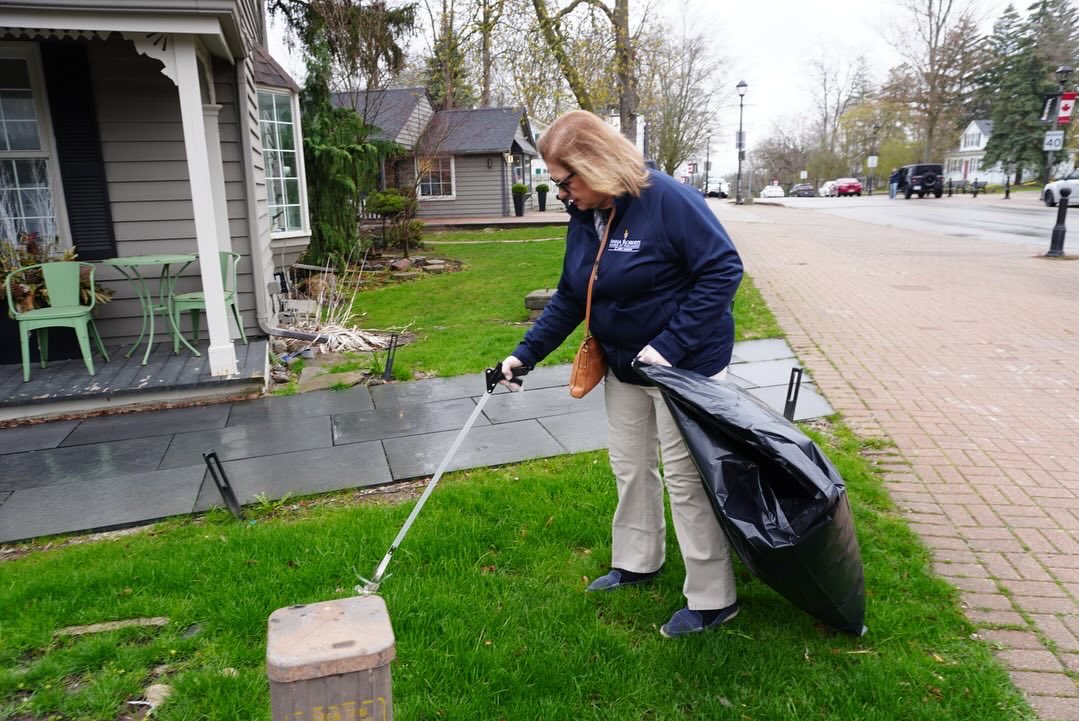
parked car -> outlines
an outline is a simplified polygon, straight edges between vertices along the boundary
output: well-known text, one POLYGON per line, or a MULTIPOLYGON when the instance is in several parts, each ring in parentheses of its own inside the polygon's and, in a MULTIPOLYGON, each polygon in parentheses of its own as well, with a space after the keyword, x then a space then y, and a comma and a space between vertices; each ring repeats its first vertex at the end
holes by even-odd
POLYGON ((810 184, 804 183, 799 183, 791 187, 789 194, 792 197, 816 197, 816 192, 810 184))
POLYGON ((1076 197, 1079 192, 1079 169, 1072 171, 1069 175, 1057 179, 1045 185, 1043 190, 1042 199, 1047 206, 1054 207, 1056 206, 1060 197, 1060 190, 1064 187, 1070 188, 1069 204, 1070 206, 1073 202, 1079 204, 1079 198, 1076 197))
POLYGON ((781 198, 786 196, 781 186, 777 185, 767 185, 760 191, 759 198, 781 198))
POLYGON ((817 195, 820 197, 833 197, 835 194, 835 181, 826 181, 818 188, 817 195))
POLYGON ((836 194, 841 197, 848 196, 860 196, 862 192, 862 184, 857 178, 841 178, 836 180, 836 194))
POLYGON ((939 198, 943 195, 944 185, 944 177, 942 164, 936 163, 924 163, 905 166, 899 169, 897 193, 902 193, 906 199, 910 199, 914 193, 921 199, 930 193, 939 198))
POLYGON ((729 197, 730 189, 729 183, 725 180, 709 180, 706 187, 702 189, 702 194, 706 197, 721 198, 725 198, 729 197))

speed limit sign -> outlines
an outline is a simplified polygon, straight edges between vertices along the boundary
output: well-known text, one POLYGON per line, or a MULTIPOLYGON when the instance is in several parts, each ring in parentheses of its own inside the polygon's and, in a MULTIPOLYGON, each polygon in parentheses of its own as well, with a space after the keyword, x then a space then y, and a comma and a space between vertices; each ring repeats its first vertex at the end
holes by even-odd
POLYGON ((1062 149, 1064 144, 1064 130, 1046 131, 1043 146, 1043 151, 1057 151, 1062 149))

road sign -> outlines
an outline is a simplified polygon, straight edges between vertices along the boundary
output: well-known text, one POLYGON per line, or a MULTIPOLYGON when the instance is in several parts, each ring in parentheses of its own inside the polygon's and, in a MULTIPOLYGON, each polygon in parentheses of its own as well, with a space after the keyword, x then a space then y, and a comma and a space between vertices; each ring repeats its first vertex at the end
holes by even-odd
POLYGON ((745 135, 744 131, 736 131, 736 149, 742 150, 745 146, 745 135))
POLYGON ((1064 140, 1064 130, 1056 130, 1052 131, 1046 131, 1043 146, 1043 151, 1058 151, 1063 148, 1064 140))
POLYGON ((869 155, 867 161, 867 167, 872 169, 878 167, 878 156, 874 155, 869 155))
POLYGON ((1060 102, 1058 108, 1057 120, 1058 124, 1066 124, 1070 122, 1070 119, 1077 94, 1076 92, 1066 92, 1061 95, 1060 102))
POLYGON ((802 170, 801 172, 800 170, 800 179, 804 180, 808 178, 808 174, 806 170, 802 170))
POLYGON ((688 172, 692 175, 697 173, 697 162, 688 162, 688 172))

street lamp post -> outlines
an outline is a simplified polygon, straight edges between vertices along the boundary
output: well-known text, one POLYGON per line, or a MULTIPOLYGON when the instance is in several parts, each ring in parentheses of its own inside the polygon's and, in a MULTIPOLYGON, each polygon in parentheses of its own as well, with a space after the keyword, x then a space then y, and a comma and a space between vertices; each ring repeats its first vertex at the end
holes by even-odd
POLYGON ((738 153, 738 166, 736 184, 736 204, 743 204, 743 200, 741 180, 741 171, 744 154, 743 114, 743 106, 744 96, 748 87, 744 80, 737 84, 736 89, 739 96, 739 128, 736 142, 738 153))
POLYGON ((706 142, 707 143, 706 148, 705 172, 704 183, 704 195, 707 199, 709 190, 710 158, 710 135, 709 135, 706 142))
POLYGON ((874 180, 876 176, 876 170, 878 162, 879 153, 878 136, 882 126, 878 123, 873 124, 871 156, 873 160, 872 166, 867 163, 867 174, 866 179, 867 183, 867 195, 871 196, 873 192, 874 180))
MULTIPOLYGON (((1073 67, 1068 65, 1063 65, 1058 67, 1055 73, 1058 80, 1058 89, 1056 109, 1056 116, 1053 121, 1053 125, 1054 129, 1059 129, 1059 113, 1060 101, 1062 97, 1067 79, 1073 71, 1073 67)), ((1051 150, 1047 152, 1047 162, 1044 181, 1046 183, 1050 182, 1054 157, 1054 152, 1051 150)))

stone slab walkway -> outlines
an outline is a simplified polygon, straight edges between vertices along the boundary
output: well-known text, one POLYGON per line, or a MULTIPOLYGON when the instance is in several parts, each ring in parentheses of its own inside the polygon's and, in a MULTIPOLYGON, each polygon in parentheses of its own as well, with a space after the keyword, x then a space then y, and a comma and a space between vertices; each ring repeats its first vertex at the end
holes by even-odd
MULTIPOLYGON (((105 416, 0 429, 0 542, 140 523, 224 505, 203 461, 202 452, 215 449, 241 503, 384 484, 433 474, 485 390, 483 377, 476 375, 263 398, 255 400, 105 416)), ((527 376, 522 394, 497 388, 452 461, 450 469, 489 466, 606 447, 606 421, 601 392, 576 401, 567 394, 568 366, 541 367, 527 376)), ((799 363, 783 340, 763 340, 737 344, 729 378, 782 412, 791 368, 799 363)), ((803 383, 795 417, 802 420, 832 413, 832 409, 808 381, 803 383)))
POLYGON ((886 476, 890 493, 934 554, 936 571, 959 588, 968 617, 980 627, 979 635, 1000 646, 999 656, 1042 720, 1077 720, 1079 709, 1079 465, 1079 263, 1040 258, 1048 247, 1026 247, 898 230, 789 208, 721 205, 716 210, 738 246, 745 264, 822 393, 861 434, 891 438, 908 464, 894 466, 886 476))

